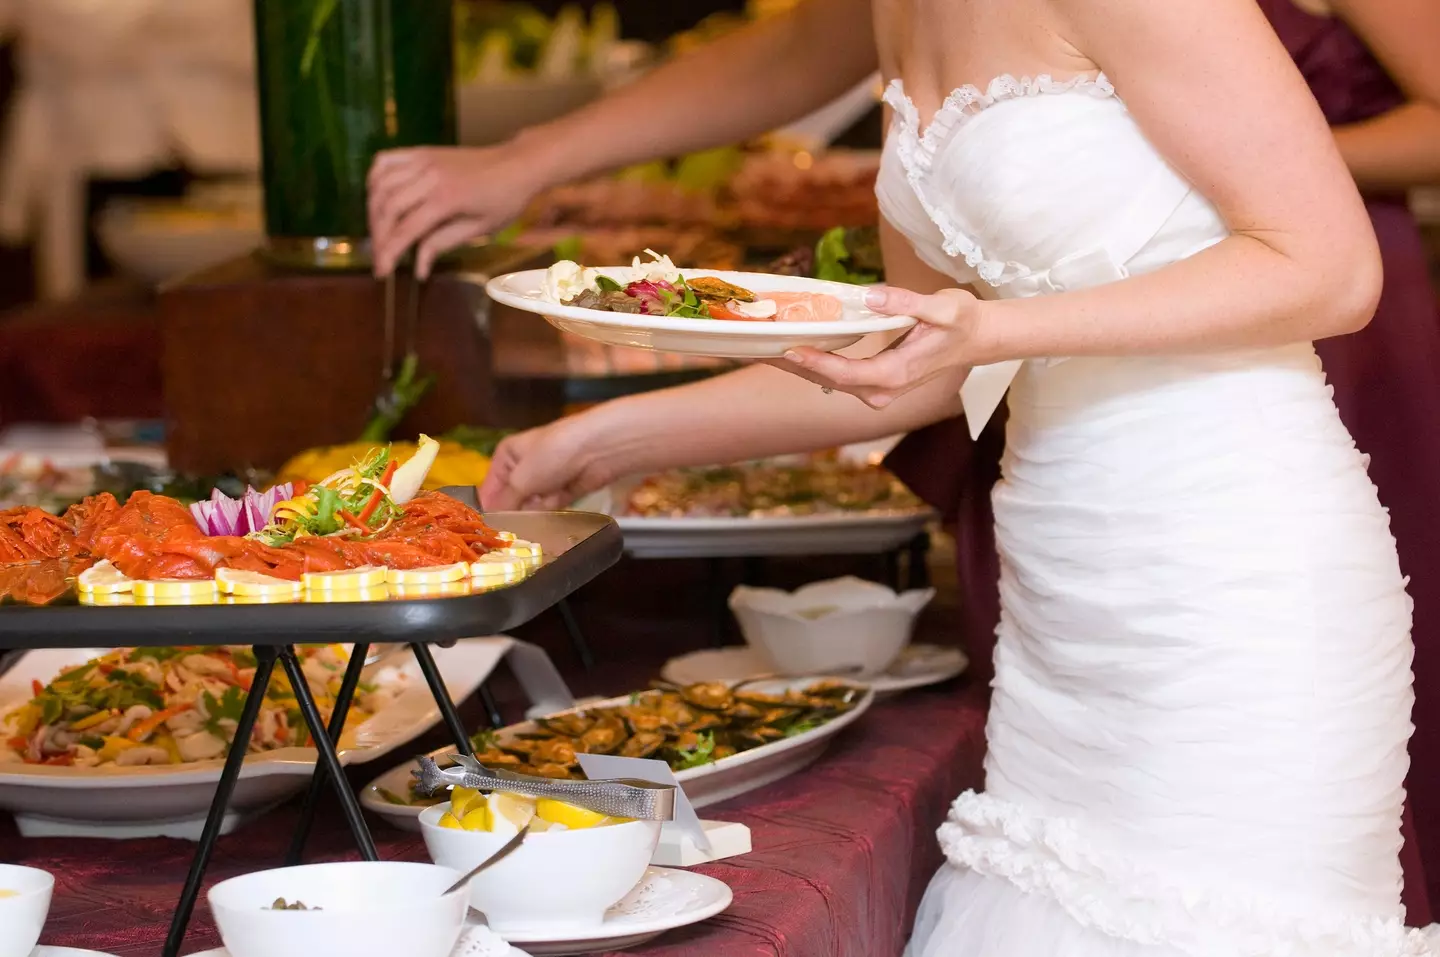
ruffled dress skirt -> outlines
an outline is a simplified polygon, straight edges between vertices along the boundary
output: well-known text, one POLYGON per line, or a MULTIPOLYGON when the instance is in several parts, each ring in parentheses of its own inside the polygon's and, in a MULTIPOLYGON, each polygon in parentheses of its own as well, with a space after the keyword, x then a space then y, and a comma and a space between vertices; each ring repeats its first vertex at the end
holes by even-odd
POLYGON ((961 795, 939 835, 947 860, 925 896, 906 957, 1416 957, 1434 953, 1429 932, 1404 928, 1398 853, 1411 704, 1410 608, 1389 528, 1360 454, 1339 420, 1313 350, 1309 346, 1214 357, 1099 359, 1027 364, 1012 388, 1003 478, 994 493, 1002 602, 984 792, 961 795))

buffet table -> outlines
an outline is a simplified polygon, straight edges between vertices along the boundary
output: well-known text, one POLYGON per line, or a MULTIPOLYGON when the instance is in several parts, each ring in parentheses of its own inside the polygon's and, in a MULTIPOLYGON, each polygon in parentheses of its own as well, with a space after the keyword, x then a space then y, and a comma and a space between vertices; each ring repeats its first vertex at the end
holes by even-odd
MULTIPOLYGON (((963 679, 878 703, 816 766, 761 790, 705 810, 704 817, 743 822, 753 831, 753 853, 698 869, 731 885, 735 904, 714 920, 666 935, 635 953, 651 957, 878 957, 900 953, 923 888, 941 859, 933 835, 955 793, 980 783, 985 689, 963 679)), ((0 821, 0 844, 7 860, 48 869, 57 875, 56 897, 42 944, 100 949, 124 957, 151 957, 160 949, 194 845, 160 838, 126 841, 56 838, 20 840, 7 819, 0 821)), ((515 634, 549 647, 579 695, 642 687, 668 656, 705 644, 705 622, 683 598, 706 574, 701 564, 628 562, 581 595, 578 610, 596 646, 600 663, 591 674, 571 666, 558 615, 540 619, 515 634), (607 654, 612 644, 627 654, 607 654)), ((206 883, 281 863, 298 811, 291 805, 256 820, 219 841, 206 883)), ((354 858, 338 803, 321 804, 309 860, 354 858)), ((373 822, 379 853, 383 859, 426 860, 420 837, 373 822)), ((920 640, 945 641, 954 628, 953 596, 946 587, 921 623, 920 640)), ((847 570, 844 561, 782 565, 777 577, 804 581, 847 570)), ((202 900, 188 940, 187 953, 219 943, 202 900)), ((517 689, 499 680, 491 685, 507 718, 524 709, 517 689)), ((484 710, 472 699, 464 709, 465 719, 478 727, 484 710)), ((443 745, 443 731, 434 733, 406 753, 443 745)), ((358 786, 383 769, 372 764, 350 775, 358 786)))

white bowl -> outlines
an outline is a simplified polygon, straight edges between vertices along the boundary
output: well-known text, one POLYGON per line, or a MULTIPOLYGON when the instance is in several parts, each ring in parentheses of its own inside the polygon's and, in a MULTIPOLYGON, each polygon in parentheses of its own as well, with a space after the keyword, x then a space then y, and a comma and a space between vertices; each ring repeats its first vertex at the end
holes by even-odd
POLYGON ((934 597, 933 589, 913 590, 900 594, 887 587, 851 576, 807 585, 790 594, 776 589, 738 586, 728 600, 747 643, 762 653, 782 675, 820 675, 857 669, 862 679, 884 674, 910 642, 917 614, 934 597))
POLYGON ((0 897, 0 957, 28 957, 35 948, 42 931, 50 906, 54 883, 54 876, 42 870, 16 865, 0 864, 0 891, 18 892, 13 896, 0 897))
MULTIPOLYGON (((661 822, 639 821, 586 829, 531 833, 518 850, 471 881, 470 904, 485 914, 490 927, 502 936, 537 931, 559 935, 571 930, 593 929, 603 921, 605 912, 638 885, 650 863, 660 837, 661 822)), ((448 809, 448 803, 427 808, 419 818, 427 850, 436 863, 465 873, 499 850, 509 840, 508 836, 439 827, 438 820, 448 809)))
POLYGON ((207 897, 229 957, 314 957, 321 954, 342 954, 353 957, 448 957, 459 938, 469 906, 463 888, 442 897, 441 893, 463 875, 459 872, 428 864, 396 862, 345 862, 266 870, 223 881, 211 889, 207 897), (278 897, 321 910, 279 911, 269 909, 278 897))

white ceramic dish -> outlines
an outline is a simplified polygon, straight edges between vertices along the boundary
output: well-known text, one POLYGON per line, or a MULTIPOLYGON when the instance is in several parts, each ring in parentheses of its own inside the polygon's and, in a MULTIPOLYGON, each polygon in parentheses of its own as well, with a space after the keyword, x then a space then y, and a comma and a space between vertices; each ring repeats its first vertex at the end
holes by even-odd
MULTIPOLYGON (((695 807, 701 808, 762 787, 804 768, 818 759, 838 733, 859 719, 872 704, 874 695, 868 686, 856 685, 865 689, 865 693, 851 711, 812 730, 728 757, 709 764, 676 772, 676 778, 695 807)), ((361 803, 368 810, 402 829, 417 831, 423 807, 395 804, 385 799, 382 792, 407 795, 416 766, 413 761, 396 767, 368 784, 361 793, 361 803)), ((758 691, 777 691, 809 685, 812 679, 758 683, 750 687, 758 691)), ((590 707, 624 704, 630 701, 628 694, 585 706, 590 707)), ((523 733, 536 727, 532 721, 505 729, 514 733, 523 733)), ((449 748, 435 751, 432 757, 454 752, 449 748)))
MULTIPOLYGON (((960 675, 968 665, 968 658, 958 649, 926 644, 911 644, 903 650, 900 656, 886 672, 868 681, 877 696, 882 697, 913 689, 941 683, 960 675)), ((681 685, 710 681, 737 682, 750 676, 768 673, 774 667, 761 652, 748 646, 735 646, 716 649, 705 649, 671 659, 660 672, 665 680, 681 685)))
MULTIPOLYGON (((581 933, 603 921, 605 913, 634 889, 645 874, 660 839, 661 824, 657 821, 636 821, 628 823, 578 830, 547 831, 529 834, 520 848, 470 881, 470 904, 485 915, 490 928, 508 939, 526 936, 581 933)), ((427 808, 418 818, 429 855, 439 865, 465 874, 500 850, 511 835, 442 828, 437 822, 449 809, 448 803, 427 808)))
POLYGON ((223 942, 232 957, 315 957, 320 954, 401 955, 408 957, 449 957, 459 940, 469 907, 464 888, 442 895, 463 873, 434 865, 402 862, 342 862, 265 870, 219 882, 206 895, 223 942), (305 912, 270 910, 277 898, 302 902, 310 909, 305 912))
POLYGON ((698 923, 724 911, 734 899, 730 888, 719 880, 683 870, 650 867, 637 887, 606 914, 603 921, 582 932, 511 935, 508 939, 534 957, 562 957, 630 950, 658 937, 666 931, 698 923))
MULTIPOLYGON (((179 766, 86 769, 0 764, 0 809, 13 812, 22 836, 142 837, 165 836, 197 841, 220 776, 222 761, 179 766)), ((407 652, 383 663, 399 672, 408 687, 386 708, 356 728, 353 745, 340 752, 342 764, 360 764, 380 758, 433 727, 441 717, 412 655, 407 652)), ((244 764, 226 819, 224 831, 305 789, 316 761, 312 749, 289 748, 251 757, 244 764)), ((31 680, 47 683, 61 671, 105 652, 107 648, 33 651, 0 680, 0 713, 31 699, 31 680)), ((474 692, 498 658, 491 642, 474 638, 449 648, 432 648, 439 669, 453 699, 460 702, 474 692)))
MULTIPOLYGON (((762 294, 766 292, 806 292, 831 294, 845 304, 845 318, 828 322, 780 322, 689 319, 622 314, 561 305, 547 301, 543 295, 546 270, 536 269, 500 276, 489 281, 485 289, 492 300, 519 310, 539 314, 558 329, 613 345, 723 358, 770 358, 782 356, 787 349, 801 345, 832 352, 853 344, 868 334, 899 331, 915 324, 912 318, 879 315, 863 304, 864 287, 812 279, 753 273, 699 270, 685 273, 687 278, 715 277, 762 294)), ((599 268, 601 275, 617 276, 624 267, 599 268)))
POLYGON ((14 896, 0 897, 0 957, 29 957, 35 948, 47 918, 53 893, 54 879, 50 873, 35 868, 0 863, 0 890, 14 892, 14 896))
POLYGON ((917 615, 934 596, 934 589, 917 589, 899 593, 883 585, 850 576, 813 583, 791 592, 740 585, 733 590, 728 603, 748 644, 760 651, 774 666, 773 671, 789 675, 848 673, 857 667, 860 679, 868 681, 888 670, 911 639, 917 615))
POLYGON ((578 501, 575 508, 612 515, 623 533, 625 550, 631 557, 643 559, 684 558, 767 557, 833 554, 881 554, 903 547, 925 529, 935 515, 929 508, 907 512, 862 512, 801 516, 752 517, 644 517, 616 514, 641 479, 631 477, 578 501))
POLYGON ((114 955, 104 952, 66 947, 60 947, 40 945, 28 957, 114 957, 114 955))

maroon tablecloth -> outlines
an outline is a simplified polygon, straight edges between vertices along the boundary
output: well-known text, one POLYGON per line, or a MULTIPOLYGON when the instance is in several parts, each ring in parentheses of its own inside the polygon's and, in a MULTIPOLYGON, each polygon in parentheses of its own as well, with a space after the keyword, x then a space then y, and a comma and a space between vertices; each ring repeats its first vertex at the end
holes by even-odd
MULTIPOLYGON (((706 811, 706 816, 742 822, 752 829, 753 853, 698 869, 731 885, 736 899, 728 912, 699 926, 673 932, 632 953, 653 957, 880 957, 900 954, 924 886, 941 860, 933 834, 955 794, 980 782, 985 689, 962 680, 878 703, 866 717, 839 736, 832 750, 809 770, 706 811)), ((57 875, 57 893, 42 943, 102 950, 126 957, 152 957, 159 952, 194 844, 171 840, 20 839, 5 818, 0 821, 0 857, 48 869, 57 875)), ((618 691, 641 684, 668 655, 703 642, 709 631, 696 599, 704 576, 695 566, 632 562, 606 579, 577 605, 602 662, 593 674, 573 674, 575 692, 618 691)), ((265 816, 220 841, 207 883, 281 862, 296 814, 292 805, 265 816)), ((322 808, 309 860, 354 858, 349 837, 333 799, 322 808)), ((399 831, 372 820, 378 846, 386 859, 426 860, 420 836, 399 831)), ((553 618, 526 628, 523 636, 551 646, 562 667, 572 658, 553 618)), ((202 900, 185 949, 188 954, 219 943, 202 900)), ((945 637, 955 610, 943 601, 921 626, 932 639, 945 637)), ((520 707, 517 693, 504 675, 494 686, 508 716, 520 707)), ((789 580, 822 577, 840 569, 803 564, 789 580)), ((380 772, 378 765, 350 771, 351 783, 362 783, 380 772)), ((415 749, 444 743, 433 733, 415 749)))

